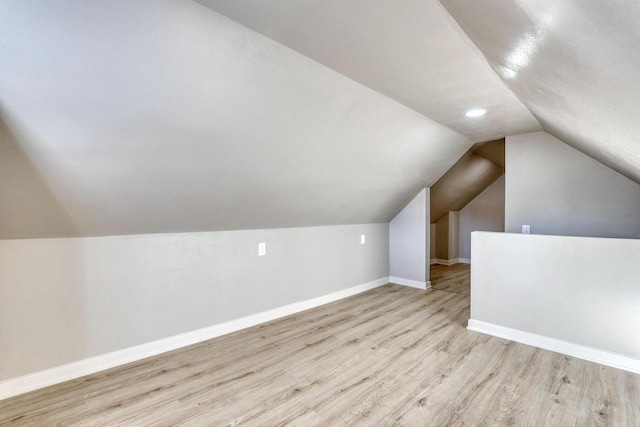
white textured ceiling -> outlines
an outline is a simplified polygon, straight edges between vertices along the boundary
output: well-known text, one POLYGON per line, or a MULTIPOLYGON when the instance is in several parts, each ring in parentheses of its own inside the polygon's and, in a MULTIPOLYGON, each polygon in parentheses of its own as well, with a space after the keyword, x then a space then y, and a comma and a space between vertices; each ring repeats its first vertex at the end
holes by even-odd
MULTIPOLYGON (((0 238, 41 237, 281 227, 389 221, 423 186, 432 184, 472 145, 467 138, 348 78, 197 3, 183 0, 49 1, 7 1, 0 3, 0 162, 0 238)), ((470 104, 455 80, 437 91, 463 100, 449 100, 446 105, 460 104, 457 114, 483 97, 475 95, 470 104)), ((486 102, 513 104, 500 88, 496 98, 489 89, 486 102)), ((424 84, 435 86, 446 83, 441 79, 424 84)), ((390 79, 403 77, 399 69, 390 79)), ((481 61, 475 53, 473 64, 481 61)))
POLYGON ((509 135, 541 130, 539 123, 496 75, 478 50, 437 0, 197 0, 201 3, 395 100, 463 134, 475 142, 496 139, 509 135), (487 107, 488 114, 481 119, 469 120, 463 114, 472 107, 487 107))
POLYGON ((388 221, 425 185, 432 185, 474 142, 543 129, 640 183, 640 123, 638 116, 640 53, 640 2, 572 0, 505 1, 409 0, 239 0, 129 0, 73 2, 9 1, 0 2, 0 238, 65 236, 280 227, 388 221), (462 114, 471 107, 489 108, 484 118, 469 120, 462 114))
POLYGON ((453 0, 441 1, 487 58, 491 65, 513 91, 538 119, 546 131, 639 183, 640 175, 640 2, 616 0, 611 1, 591 0, 538 0, 534 1, 488 0, 463 1, 453 0))

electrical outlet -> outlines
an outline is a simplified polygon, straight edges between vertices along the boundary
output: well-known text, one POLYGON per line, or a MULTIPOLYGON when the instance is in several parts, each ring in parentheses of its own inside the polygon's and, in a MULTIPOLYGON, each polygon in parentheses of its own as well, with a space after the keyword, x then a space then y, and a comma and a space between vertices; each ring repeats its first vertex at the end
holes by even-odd
POLYGON ((366 237, 363 233, 360 237, 360 244, 364 245, 366 242, 366 237))
POLYGON ((265 256, 266 254, 266 243, 259 243, 258 246, 258 256, 265 256))
POLYGON ((522 234, 530 234, 530 225, 522 225, 522 234))

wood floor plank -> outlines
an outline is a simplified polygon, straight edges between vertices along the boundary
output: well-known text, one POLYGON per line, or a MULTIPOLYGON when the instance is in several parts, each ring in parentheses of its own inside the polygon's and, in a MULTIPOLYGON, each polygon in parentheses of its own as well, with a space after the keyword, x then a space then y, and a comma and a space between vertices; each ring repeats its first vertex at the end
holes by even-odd
POLYGON ((79 425, 86 426, 122 425, 149 426, 308 425, 331 426, 354 425, 399 426, 431 425, 526 426, 640 425, 640 376, 604 366, 466 330, 469 313, 469 265, 459 264, 451 266, 431 266, 433 290, 424 291, 390 284, 359 295, 198 344, 0 402, 0 425, 21 426, 79 425))
POLYGON ((430 272, 431 285, 433 289, 455 292, 467 295, 470 295, 470 282, 469 278, 470 272, 470 264, 457 263, 450 266, 435 264, 431 265, 430 272))

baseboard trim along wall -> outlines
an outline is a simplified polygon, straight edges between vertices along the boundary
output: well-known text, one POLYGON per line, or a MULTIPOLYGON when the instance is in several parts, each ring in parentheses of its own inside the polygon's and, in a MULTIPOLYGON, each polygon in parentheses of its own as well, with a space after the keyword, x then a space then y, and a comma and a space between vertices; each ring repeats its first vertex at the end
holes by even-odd
POLYGON ((0 400, 56 384, 71 380, 170 351, 214 338, 266 322, 313 308, 358 294, 381 286, 390 282, 390 277, 383 277, 376 280, 315 298, 290 304, 211 326, 98 356, 86 359, 8 380, 0 382, 0 400))
POLYGON ((389 278, 391 283, 397 284, 424 290, 431 288, 431 281, 424 282, 412 280, 392 276, 389 278))
POLYGON ((430 264, 451 265, 458 263, 471 264, 471 260, 466 258, 457 258, 455 259, 450 260, 436 259, 432 259, 430 260, 430 264))
POLYGON ((477 320, 469 319, 467 329, 473 331, 482 333, 552 351, 574 357, 628 371, 640 374, 640 360, 634 358, 565 341, 501 326, 477 320))

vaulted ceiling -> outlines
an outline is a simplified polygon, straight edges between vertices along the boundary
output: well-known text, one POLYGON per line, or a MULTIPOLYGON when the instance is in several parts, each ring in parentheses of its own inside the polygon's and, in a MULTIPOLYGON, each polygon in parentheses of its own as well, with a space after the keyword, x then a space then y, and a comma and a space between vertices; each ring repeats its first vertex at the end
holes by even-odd
POLYGON ((532 115, 513 94, 487 64, 486 60, 438 1, 432 0, 328 0, 196 0, 201 3, 397 101, 477 142, 501 138, 507 135, 542 130, 532 115), (481 120, 469 120, 463 113, 474 107, 488 108, 488 114, 481 120))
POLYGON ((620 12, 599 2, 530 2, 403 0, 214 0, 18 1, 5 0, 0 5, 0 238, 57 237, 183 231, 265 228, 389 221, 422 187, 434 184, 475 142, 544 129, 637 180, 638 160, 634 73, 640 63, 635 47, 639 33, 632 24, 638 6, 619 4, 620 12), (486 116, 471 120, 463 113, 474 106, 488 109, 486 116), (615 23, 620 35, 607 34, 607 23, 615 23))
POLYGON ((640 2, 617 0, 606 1, 590 0, 538 0, 534 1, 488 0, 461 1, 457 0, 441 0, 443 4, 485 56, 494 70, 534 115, 546 131, 640 184, 640 181, 640 64, 640 2))

